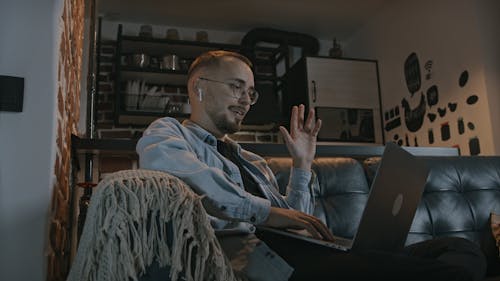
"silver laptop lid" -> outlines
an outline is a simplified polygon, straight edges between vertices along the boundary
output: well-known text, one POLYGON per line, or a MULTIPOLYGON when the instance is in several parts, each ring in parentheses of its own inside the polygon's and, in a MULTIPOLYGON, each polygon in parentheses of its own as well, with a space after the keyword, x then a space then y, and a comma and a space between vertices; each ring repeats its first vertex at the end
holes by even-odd
POLYGON ((395 251, 403 248, 417 208, 423 192, 429 171, 425 163, 394 143, 391 142, 386 144, 378 170, 372 183, 368 200, 362 215, 358 229, 352 245, 352 250, 372 250, 395 251))

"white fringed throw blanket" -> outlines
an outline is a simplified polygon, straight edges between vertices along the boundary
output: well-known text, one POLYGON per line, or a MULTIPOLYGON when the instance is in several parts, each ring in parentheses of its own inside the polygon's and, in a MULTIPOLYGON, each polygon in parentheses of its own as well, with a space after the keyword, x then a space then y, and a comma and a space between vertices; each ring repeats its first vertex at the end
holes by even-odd
POLYGON ((200 199, 184 182, 166 173, 146 170, 127 170, 114 173, 100 182, 92 196, 79 246, 68 277, 67 281, 113 281, 137 280, 147 267, 156 261, 161 266, 170 265, 170 280, 216 280, 227 281, 236 279, 229 262, 223 253, 213 231, 200 199), (172 226, 172 236, 168 237, 168 223, 172 226))

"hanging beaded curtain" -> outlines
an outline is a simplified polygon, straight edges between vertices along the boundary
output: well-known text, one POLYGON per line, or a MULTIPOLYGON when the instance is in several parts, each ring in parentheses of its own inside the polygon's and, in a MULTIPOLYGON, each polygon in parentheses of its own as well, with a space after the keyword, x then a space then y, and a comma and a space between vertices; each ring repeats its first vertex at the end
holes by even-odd
POLYGON ((55 175, 50 213, 49 238, 47 250, 47 281, 65 280, 69 270, 71 240, 69 234, 70 226, 70 186, 71 134, 76 134, 80 112, 80 88, 85 9, 85 0, 64 0, 61 18, 59 19, 60 39, 58 65, 57 108, 56 154, 54 170, 55 175))

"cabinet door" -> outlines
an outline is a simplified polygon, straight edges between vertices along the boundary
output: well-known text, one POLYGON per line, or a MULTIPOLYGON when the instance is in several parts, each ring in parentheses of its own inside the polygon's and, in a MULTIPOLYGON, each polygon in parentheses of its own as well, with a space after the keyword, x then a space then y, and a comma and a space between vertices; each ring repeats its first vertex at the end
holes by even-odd
POLYGON ((324 122, 323 128, 318 135, 318 140, 383 143, 383 138, 380 113, 380 100, 376 62, 372 61, 324 58, 308 57, 306 61, 309 106, 316 109, 318 115, 324 122))
POLYGON ((309 96, 309 104, 312 106, 325 106, 355 108, 379 108, 379 96, 376 63, 371 61, 363 61, 325 58, 307 58, 307 72, 309 96))

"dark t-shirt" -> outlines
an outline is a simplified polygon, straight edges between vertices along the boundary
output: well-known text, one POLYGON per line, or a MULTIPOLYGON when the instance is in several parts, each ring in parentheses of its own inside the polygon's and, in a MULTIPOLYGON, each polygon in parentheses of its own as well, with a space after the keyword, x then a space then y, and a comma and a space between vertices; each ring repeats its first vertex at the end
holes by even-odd
POLYGON ((239 168, 241 176, 243 181, 244 189, 248 192, 256 196, 264 197, 258 188, 257 184, 254 179, 250 174, 243 166, 241 162, 241 157, 238 156, 236 149, 229 144, 219 140, 217 140, 217 149, 219 153, 220 153, 229 160, 235 164, 239 168))

